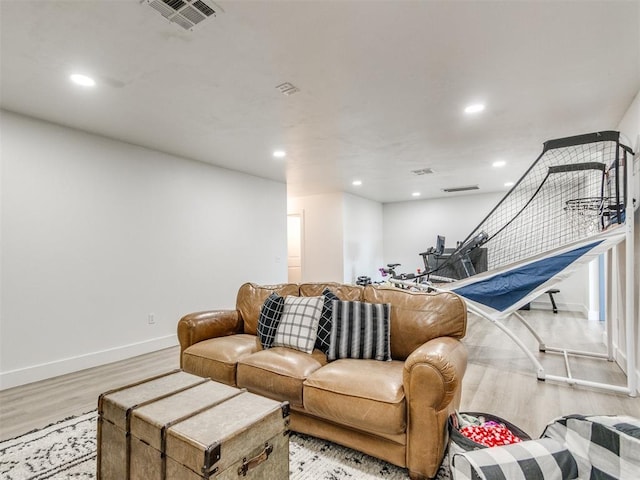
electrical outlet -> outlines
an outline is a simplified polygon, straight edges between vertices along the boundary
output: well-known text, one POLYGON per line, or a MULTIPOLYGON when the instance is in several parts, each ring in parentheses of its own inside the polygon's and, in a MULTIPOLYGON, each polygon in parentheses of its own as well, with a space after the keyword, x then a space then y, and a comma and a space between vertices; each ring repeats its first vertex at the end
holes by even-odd
POLYGON ((149 313, 148 316, 148 324, 155 324, 155 315, 153 313, 149 313))

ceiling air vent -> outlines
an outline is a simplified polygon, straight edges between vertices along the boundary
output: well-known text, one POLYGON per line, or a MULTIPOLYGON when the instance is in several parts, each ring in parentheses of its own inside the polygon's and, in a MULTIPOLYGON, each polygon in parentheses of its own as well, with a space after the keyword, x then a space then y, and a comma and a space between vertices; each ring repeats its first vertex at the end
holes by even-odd
POLYGON ((432 174, 434 173, 433 169, 429 168, 422 168, 424 169, 420 169, 411 171, 414 175, 418 175, 419 176, 428 174, 432 174))
POLYGON ((468 191, 473 190, 477 190, 479 189, 478 185, 472 185, 468 186, 454 187, 448 188, 444 188, 443 191, 446 192, 450 193, 468 191))
POLYGON ((215 17, 217 13, 224 12, 221 8, 209 0, 145 0, 147 4, 159 12, 163 17, 187 30, 191 30, 209 17, 215 17))
POLYGON ((288 96, 296 93, 300 91, 299 89, 289 82, 285 82, 275 87, 281 92, 281 93, 288 96))

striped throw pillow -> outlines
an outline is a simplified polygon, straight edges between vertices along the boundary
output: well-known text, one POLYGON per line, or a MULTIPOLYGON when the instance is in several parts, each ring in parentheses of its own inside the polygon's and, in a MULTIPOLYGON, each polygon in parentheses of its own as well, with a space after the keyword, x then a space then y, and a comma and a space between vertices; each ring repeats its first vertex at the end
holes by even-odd
POLYGON ((390 304, 377 304, 355 301, 346 301, 334 300, 329 351, 327 355, 330 361, 342 358, 373 359, 384 361, 391 360, 390 343, 390 304))

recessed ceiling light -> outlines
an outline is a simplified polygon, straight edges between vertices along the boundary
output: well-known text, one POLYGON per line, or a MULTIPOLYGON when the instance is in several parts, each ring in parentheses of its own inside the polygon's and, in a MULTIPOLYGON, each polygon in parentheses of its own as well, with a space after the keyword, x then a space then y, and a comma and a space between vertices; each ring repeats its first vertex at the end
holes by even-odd
POLYGON ((277 150, 273 152, 273 156, 276 158, 283 158, 286 156, 286 152, 282 150, 277 150))
POLYGON ((506 165, 506 161, 500 160, 498 161, 493 162, 492 166, 497 168, 502 167, 506 165))
POLYGON ((478 113, 484 110, 486 105, 482 104, 472 104, 467 106, 464 110, 465 113, 469 114, 478 113))
POLYGON ((354 180, 352 183, 352 185, 356 186, 360 186, 362 185, 362 181, 360 180, 354 180))
POLYGON ((419 192, 413 192, 412 195, 414 197, 418 197, 422 194, 419 192))
POLYGON ((81 86, 90 87, 95 86, 96 83, 94 79, 85 75, 81 74, 73 74, 71 75, 70 76, 70 80, 76 84, 81 86))
POLYGON ((503 185, 506 187, 510 187, 514 185, 514 182, 510 181, 508 182, 507 182, 503 185))

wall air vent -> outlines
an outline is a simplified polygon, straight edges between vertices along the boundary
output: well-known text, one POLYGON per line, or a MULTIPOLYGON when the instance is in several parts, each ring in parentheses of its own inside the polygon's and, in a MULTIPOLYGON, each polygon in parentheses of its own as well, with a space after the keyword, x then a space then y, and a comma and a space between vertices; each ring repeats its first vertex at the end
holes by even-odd
POLYGON ((191 30, 209 17, 215 17, 217 13, 224 13, 220 7, 209 0, 142 0, 147 4, 160 13, 163 17, 187 30, 191 30))
POLYGON ((469 185, 471 186, 452 187, 448 188, 444 188, 443 191, 449 193, 462 192, 464 191, 477 190, 479 189, 478 185, 469 185))
POLYGON ((414 175, 419 175, 417 176, 436 173, 430 168, 422 168, 424 169, 420 169, 411 171, 414 175))

